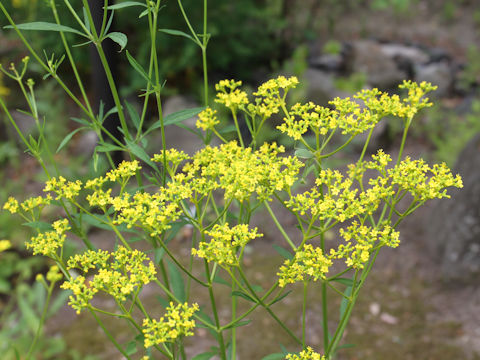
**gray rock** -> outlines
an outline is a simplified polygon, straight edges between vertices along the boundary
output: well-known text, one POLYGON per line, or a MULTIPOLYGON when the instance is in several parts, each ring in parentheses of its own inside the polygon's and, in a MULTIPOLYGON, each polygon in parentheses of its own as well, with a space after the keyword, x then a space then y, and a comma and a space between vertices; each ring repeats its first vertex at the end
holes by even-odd
POLYGON ((443 97, 449 94, 452 88, 453 84, 453 72, 448 61, 443 61, 426 64, 417 64, 414 68, 414 74, 415 72, 414 81, 419 82, 425 81, 430 82, 434 85, 438 86, 438 89, 432 93, 432 96, 443 97))
POLYGON ((414 64, 420 64, 428 62, 430 57, 426 52, 417 47, 411 46, 395 43, 389 43, 385 44, 382 44, 381 47, 382 52, 387 56, 392 59, 403 59, 408 61, 414 64))
POLYGON ((333 75, 327 72, 320 70, 312 68, 308 68, 303 75, 303 78, 299 80, 302 84, 306 84, 306 90, 305 99, 313 102, 320 105, 326 105, 328 101, 334 98, 338 93, 335 87, 334 83, 334 79, 333 75))
POLYGON ((460 155, 454 172, 462 176, 465 188, 461 189, 452 188, 447 191, 451 195, 451 199, 446 199, 436 202, 427 225, 427 244, 430 255, 437 259, 442 276, 447 280, 468 281, 475 279, 478 283, 478 275, 480 275, 480 170, 480 134, 477 134, 468 144, 460 155))
POLYGON ((352 44, 352 70, 355 72, 364 72, 367 76, 368 83, 383 90, 394 88, 405 79, 407 78, 406 72, 398 67, 396 63, 389 53, 384 51, 383 46, 374 41, 366 40, 362 40, 352 44))

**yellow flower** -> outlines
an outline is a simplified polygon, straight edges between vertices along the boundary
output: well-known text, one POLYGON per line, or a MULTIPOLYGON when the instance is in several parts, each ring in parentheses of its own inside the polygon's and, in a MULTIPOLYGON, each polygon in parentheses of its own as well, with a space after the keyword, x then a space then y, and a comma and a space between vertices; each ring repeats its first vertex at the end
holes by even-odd
POLYGON ((321 249, 317 247, 315 248, 309 244, 305 244, 302 249, 296 251, 294 258, 290 260, 286 260, 279 270, 277 274, 279 277, 279 286, 282 287, 289 283, 294 283, 298 281, 312 280, 316 281, 319 279, 325 279, 331 265, 332 265, 332 261, 325 255, 321 249))
POLYGON ((222 225, 216 224, 211 231, 204 232, 212 238, 209 242, 203 241, 199 243, 198 250, 193 248, 191 253, 207 260, 216 262, 221 265, 237 266, 239 262, 237 255, 237 251, 244 248, 248 242, 263 235, 257 233, 257 228, 249 230, 247 224, 240 224, 230 228, 228 223, 222 225))
POLYGON ((175 306, 171 301, 169 307, 167 307, 165 317, 161 317, 158 321, 154 319, 144 319, 143 324, 143 332, 145 339, 144 345, 146 348, 168 342, 173 342, 178 338, 182 336, 193 336, 193 331, 192 330, 195 326, 195 322, 192 318, 194 313, 199 310, 199 306, 195 303, 190 306, 186 303, 175 306))
POLYGON ((308 346, 305 350, 301 351, 298 355, 296 354, 288 354, 285 359, 286 360, 325 360, 325 356, 323 356, 315 352, 314 352, 312 348, 308 346))
POLYGON ((0 253, 5 251, 9 249, 12 245, 10 241, 8 240, 0 240, 0 253))

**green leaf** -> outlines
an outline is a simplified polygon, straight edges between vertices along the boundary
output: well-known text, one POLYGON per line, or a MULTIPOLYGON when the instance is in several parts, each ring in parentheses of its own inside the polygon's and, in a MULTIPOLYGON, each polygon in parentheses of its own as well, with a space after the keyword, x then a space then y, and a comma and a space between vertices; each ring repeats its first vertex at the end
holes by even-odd
POLYGON ((165 251, 163 247, 157 247, 159 248, 155 248, 154 253, 154 260, 155 264, 159 264, 165 254, 165 251))
POLYGON ((128 114, 138 132, 141 120, 137 112, 133 107, 131 104, 126 101, 125 100, 125 104, 128 114))
POLYGON ((272 353, 274 354, 270 354, 262 358, 261 360, 281 360, 285 359, 285 355, 282 353, 272 353))
POLYGON ((310 150, 304 149, 297 149, 295 152, 295 156, 299 158, 301 158, 308 159, 313 157, 314 155, 310 150))
POLYGON ((214 278, 213 281, 215 283, 221 284, 226 286, 231 287, 231 284, 222 278, 220 276, 218 273, 216 273, 214 278))
POLYGON ((346 310, 349 303, 349 299, 348 298, 351 294, 352 290, 352 286, 348 286, 344 292, 344 296, 342 299, 340 306, 340 319, 342 319, 344 315, 346 310))
MULTIPOLYGON (((64 32, 68 32, 77 34, 82 36, 87 37, 85 34, 77 30, 67 26, 61 25, 55 23, 41 22, 31 22, 29 23, 17 24, 16 27, 21 30, 34 31, 45 31, 64 32)), ((3 28, 9 29, 14 28, 13 26, 9 25, 3 28)))
POLYGON ((237 323, 235 323, 225 328, 226 329, 230 329, 239 327, 244 326, 250 323, 252 321, 250 320, 243 320, 245 321, 240 321, 237 323))
POLYGON ((270 306, 280 301, 289 295, 292 291, 293 290, 289 290, 287 291, 270 304, 270 306))
POLYGON ((65 137, 61 142, 56 151, 57 154, 71 139, 76 133, 82 130, 87 129, 89 128, 85 127, 81 127, 74 130, 67 135, 65 137))
POLYGON ((289 251, 282 247, 278 245, 274 244, 273 247, 277 253, 278 253, 284 258, 288 260, 290 260, 294 258, 294 255, 289 252, 289 251))
POLYGON ((212 358, 213 357, 219 353, 216 352, 207 352, 196 355, 191 359, 193 360, 208 360, 212 358))
MULTIPOLYGON (((164 126, 172 125, 181 123, 183 121, 193 117, 197 115, 206 108, 203 107, 197 107, 199 108, 194 108, 182 110, 168 115, 164 117, 163 122, 164 126)), ((150 126, 150 127, 145 133, 145 135, 151 132, 156 129, 161 127, 161 123, 160 119, 150 126)))
POLYGON ((133 67, 135 71, 136 71, 149 83, 151 83, 152 82, 147 73, 143 68, 130 54, 127 49, 126 53, 127 59, 132 67, 133 67))
POLYGON ((109 11, 110 10, 116 10, 129 7, 136 6, 141 6, 146 8, 147 6, 146 4, 138 2, 132 1, 126 1, 119 4, 111 5, 108 6, 109 11))
POLYGON ((256 301, 251 297, 247 294, 241 291, 236 290, 238 291, 234 291, 230 294, 233 296, 237 296, 245 299, 252 302, 256 303, 256 301))
POLYGON ((53 230, 53 228, 51 224, 46 222, 38 221, 33 221, 31 222, 24 223, 21 225, 27 226, 40 231, 48 231, 53 230))
POLYGON ((86 120, 85 119, 72 117, 71 120, 72 120, 76 122, 89 127, 92 124, 86 120))
POLYGON ((130 356, 131 355, 135 354, 138 350, 137 349, 137 345, 135 340, 128 342, 125 348, 125 353, 130 356))
POLYGON ((135 156, 151 166, 153 168, 158 171, 158 169, 155 163, 151 161, 150 157, 145 151, 142 147, 132 141, 127 140, 125 139, 128 148, 135 156))
POLYGON ((170 280, 173 294, 174 294, 177 299, 182 303, 186 301, 186 294, 185 289, 184 280, 176 264, 172 263, 174 262, 167 261, 168 268, 170 276, 170 280))
POLYGON ((353 281, 352 279, 344 278, 336 278, 329 281, 334 281, 340 283, 349 287, 351 287, 353 285, 353 281))
POLYGON ((194 108, 182 110, 165 116, 164 120, 164 124, 165 126, 178 123, 193 117, 197 115, 206 108, 204 107, 196 107, 198 108, 194 108))
POLYGON ((35 333, 38 327, 39 319, 37 315, 35 313, 32 307, 27 302, 25 297, 23 296, 18 296, 17 303, 21 311, 22 315, 26 322, 32 333, 35 333))
POLYGON ((121 147, 109 143, 105 143, 101 145, 99 145, 95 148, 97 152, 105 152, 117 151, 121 151, 125 150, 121 147))
POLYGON ((106 37, 109 38, 118 44, 121 48, 119 52, 120 52, 124 49, 127 44, 128 40, 127 36, 123 33, 119 32, 112 32, 108 34, 107 33, 106 37))
POLYGON ((195 42, 197 42, 193 37, 186 33, 182 31, 171 29, 159 29, 159 31, 170 35, 179 36, 185 37, 195 42))

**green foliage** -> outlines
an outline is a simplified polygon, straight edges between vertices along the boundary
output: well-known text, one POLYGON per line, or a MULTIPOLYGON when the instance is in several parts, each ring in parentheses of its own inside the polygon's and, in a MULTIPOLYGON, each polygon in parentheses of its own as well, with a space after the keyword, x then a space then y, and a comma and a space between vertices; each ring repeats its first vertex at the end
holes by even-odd
POLYGON ((455 111, 446 111, 440 108, 435 108, 430 112, 424 129, 420 130, 435 147, 434 154, 435 161, 444 161, 450 166, 454 166, 458 156, 465 146, 476 134, 480 133, 480 123, 478 120, 480 116, 480 100, 476 99, 472 102, 471 111, 462 116, 455 111))

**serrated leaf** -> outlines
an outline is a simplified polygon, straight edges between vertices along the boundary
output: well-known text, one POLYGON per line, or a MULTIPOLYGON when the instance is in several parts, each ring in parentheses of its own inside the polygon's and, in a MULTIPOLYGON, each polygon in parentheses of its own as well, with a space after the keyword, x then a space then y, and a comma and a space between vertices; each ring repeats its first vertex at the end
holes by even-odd
POLYGON ((127 44, 128 40, 127 36, 123 33, 119 32, 112 32, 108 34, 107 33, 106 37, 109 38, 115 42, 120 46, 120 52, 124 49, 127 44))
POLYGON ((284 258, 288 260, 290 260, 294 258, 294 255, 284 248, 278 245, 274 244, 273 246, 274 250, 278 253, 284 258))
POLYGON ((141 6, 146 8, 148 6, 144 3, 143 3, 132 1, 126 1, 119 4, 112 5, 108 5, 108 9, 111 10, 116 10, 129 7, 136 6, 141 6))
POLYGON ((74 130, 65 136, 66 137, 62 140, 57 149, 56 152, 57 154, 65 145, 69 144, 68 143, 74 135, 78 132, 82 130, 87 129, 87 127, 81 127, 74 130))
POLYGON ((190 35, 182 31, 171 29, 159 29, 159 31, 170 35, 179 36, 185 37, 195 42, 197 41, 190 35))
POLYGON ((182 303, 186 301, 186 294, 185 289, 184 280, 176 264, 172 263, 174 262, 167 261, 168 269, 170 276, 170 280, 172 291, 176 298, 182 303))
POLYGON ((232 296, 235 296, 240 297, 252 302, 256 303, 256 302, 252 297, 245 293, 241 291, 236 290, 231 293, 232 296))
MULTIPOLYGON (((86 37, 85 34, 77 30, 67 26, 61 25, 55 23, 43 22, 31 22, 29 23, 17 24, 16 27, 21 30, 34 31, 44 31, 65 32, 74 33, 86 37)), ((13 26, 9 25, 3 28, 9 29, 14 28, 13 26)))
POLYGON ((285 359, 285 355, 282 353, 275 353, 268 355, 262 358, 261 360, 281 360, 285 359))
POLYGON ((350 287, 353 285, 353 281, 352 279, 344 278, 336 278, 329 281, 334 281, 350 287))

